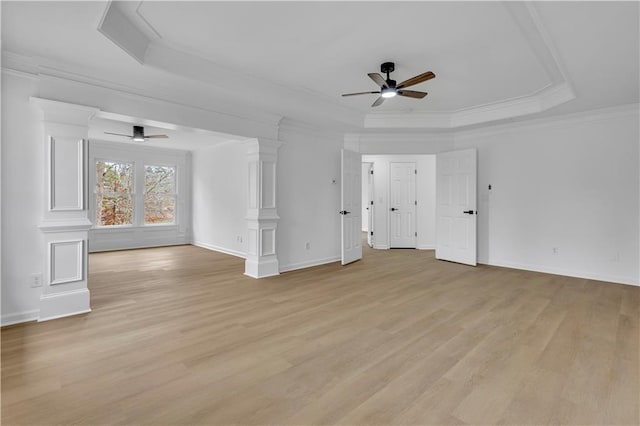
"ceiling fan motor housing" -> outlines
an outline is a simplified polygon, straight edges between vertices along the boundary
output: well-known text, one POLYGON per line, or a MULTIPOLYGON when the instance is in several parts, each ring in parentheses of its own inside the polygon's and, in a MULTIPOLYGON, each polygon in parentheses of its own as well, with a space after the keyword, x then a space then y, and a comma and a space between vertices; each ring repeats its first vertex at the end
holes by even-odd
POLYGON ((142 126, 133 126, 133 138, 134 140, 139 139, 144 139, 144 127, 142 126))
POLYGON ((395 64, 392 62, 386 62, 381 64, 381 72, 385 73, 389 73, 394 71, 395 69, 395 64))

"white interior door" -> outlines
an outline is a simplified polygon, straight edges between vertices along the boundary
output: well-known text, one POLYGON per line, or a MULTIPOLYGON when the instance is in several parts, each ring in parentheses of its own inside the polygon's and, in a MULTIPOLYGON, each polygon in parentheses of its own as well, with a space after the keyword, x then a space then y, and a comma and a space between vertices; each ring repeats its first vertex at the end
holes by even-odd
POLYGON ((416 164, 413 162, 390 162, 390 182, 389 205, 390 209, 389 218, 389 244, 390 248, 416 248, 416 164))
POLYGON ((476 266, 476 250, 477 204, 476 190, 477 156, 475 148, 438 154, 436 158, 436 233, 437 237, 436 248, 436 258, 476 266))
POLYGON ((341 254, 341 259, 343 265, 353 262, 362 258, 361 234, 362 224, 361 210, 362 196, 361 190, 362 182, 361 155, 356 152, 346 150, 342 150, 341 155, 341 241, 342 245, 341 254))

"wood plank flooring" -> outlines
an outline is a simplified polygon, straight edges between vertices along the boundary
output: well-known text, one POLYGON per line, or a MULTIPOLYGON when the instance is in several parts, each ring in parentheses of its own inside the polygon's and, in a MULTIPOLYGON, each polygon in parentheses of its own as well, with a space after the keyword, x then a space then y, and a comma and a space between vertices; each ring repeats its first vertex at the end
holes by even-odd
POLYGON ((2 329, 2 423, 6 425, 191 424, 342 424, 347 425, 418 424, 639 424, 639 342, 640 288, 487 266, 471 267, 434 260, 433 252, 412 250, 366 251, 364 260, 343 268, 335 263, 260 280, 243 277, 243 260, 191 246, 173 247, 94 254, 90 255, 90 285, 93 313, 42 323, 23 324, 2 329))

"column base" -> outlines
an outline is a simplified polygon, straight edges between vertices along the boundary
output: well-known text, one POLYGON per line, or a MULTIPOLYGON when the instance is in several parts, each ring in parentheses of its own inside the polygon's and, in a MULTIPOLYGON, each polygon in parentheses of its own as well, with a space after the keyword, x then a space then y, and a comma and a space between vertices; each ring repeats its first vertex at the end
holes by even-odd
POLYGON ((247 259, 245 262, 245 271, 244 275, 254 278, 263 278, 271 276, 279 275, 279 264, 277 259, 270 259, 266 260, 262 259, 258 261, 256 260, 251 260, 247 259))
POLYGON ((40 322, 90 312, 90 291, 87 289, 82 289, 78 290, 46 295, 42 295, 40 301, 40 311, 38 321, 40 322))

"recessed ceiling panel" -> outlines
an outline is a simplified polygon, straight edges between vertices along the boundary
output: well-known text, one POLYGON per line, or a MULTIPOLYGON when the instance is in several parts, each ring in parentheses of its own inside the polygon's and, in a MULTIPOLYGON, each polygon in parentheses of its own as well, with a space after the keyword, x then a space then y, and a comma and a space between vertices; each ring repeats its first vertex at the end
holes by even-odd
POLYGON ((397 66, 392 78, 401 81, 428 70, 436 72, 437 78, 414 87, 429 92, 429 96, 423 100, 396 98, 384 103, 378 110, 455 111, 528 95, 544 88, 551 82, 516 22, 503 5, 496 2, 347 2, 143 2, 138 12, 149 22, 165 42, 240 72, 337 99, 344 104, 367 112, 376 95, 340 99, 340 93, 375 90, 375 86, 365 74, 378 71, 382 61, 394 61, 397 66))

